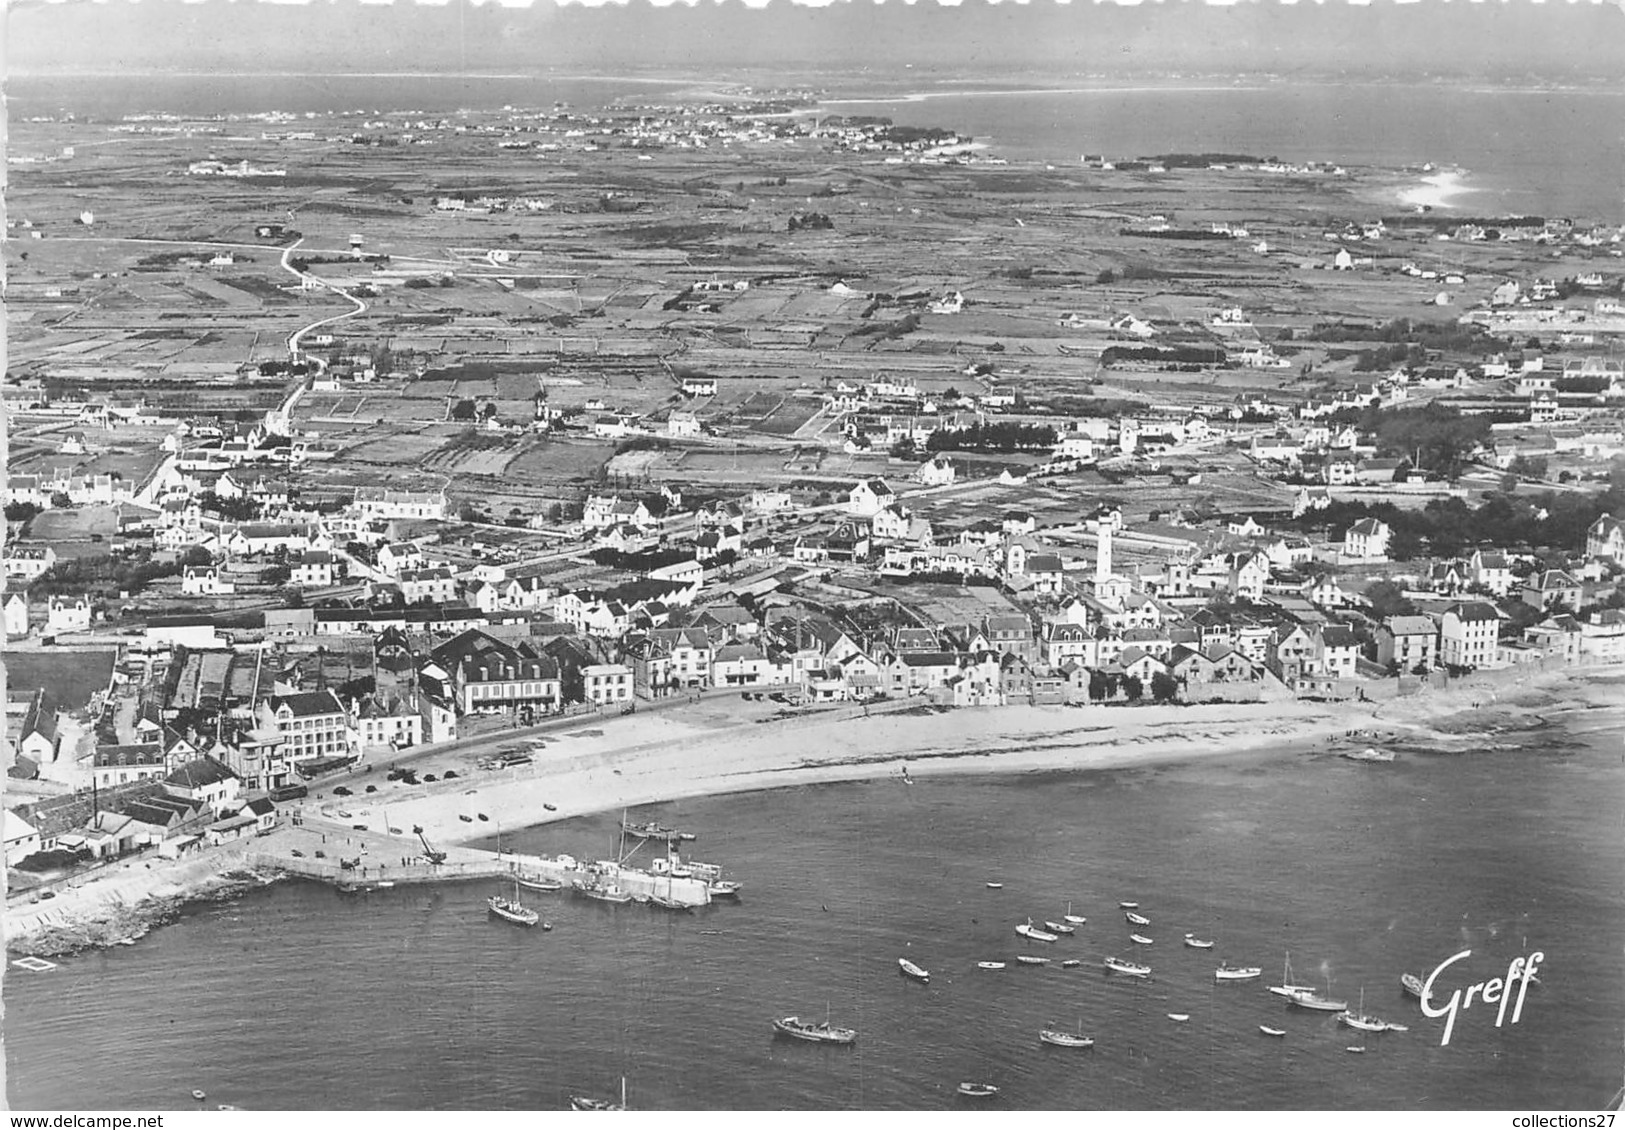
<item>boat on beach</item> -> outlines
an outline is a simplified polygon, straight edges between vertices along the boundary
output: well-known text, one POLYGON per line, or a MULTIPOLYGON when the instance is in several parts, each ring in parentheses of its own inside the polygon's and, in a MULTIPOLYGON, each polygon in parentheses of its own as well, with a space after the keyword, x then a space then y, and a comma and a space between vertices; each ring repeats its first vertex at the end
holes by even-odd
POLYGON ((1130 939, 1133 943, 1144 945, 1149 945, 1154 944, 1154 940, 1148 937, 1138 934, 1131 934, 1130 939))
POLYGON ((1202 949, 1212 949, 1214 944, 1211 940, 1204 940, 1198 939, 1192 934, 1187 933, 1184 937, 1184 943, 1187 947, 1202 949))
POLYGON ((804 1021, 795 1015, 774 1019, 772 1023, 776 1033, 804 1041, 849 1046, 855 1042, 857 1035, 856 1030, 831 1025, 827 1019, 823 1022, 804 1021))
POLYGON ((900 970, 904 975, 924 983, 929 982, 930 976, 929 971, 905 958, 899 958, 898 962, 900 970))
POLYGON ((1226 964, 1222 964, 1215 970, 1215 979, 1223 981, 1239 981, 1257 979, 1262 975, 1262 969, 1258 967, 1230 967, 1226 964))
POLYGON ((1058 935, 1038 929, 1032 925, 1031 918, 1026 923, 1016 925, 1015 930, 1019 935, 1042 942, 1053 943, 1058 939, 1058 935))
POLYGON ((1135 977, 1149 977, 1151 973, 1151 967, 1131 962, 1115 957, 1107 957, 1103 963, 1107 970, 1135 977))
POLYGON ((1146 917, 1140 915, 1132 911, 1128 911, 1125 915, 1126 920, 1131 924, 1139 926, 1145 926, 1150 925, 1150 920, 1146 917))

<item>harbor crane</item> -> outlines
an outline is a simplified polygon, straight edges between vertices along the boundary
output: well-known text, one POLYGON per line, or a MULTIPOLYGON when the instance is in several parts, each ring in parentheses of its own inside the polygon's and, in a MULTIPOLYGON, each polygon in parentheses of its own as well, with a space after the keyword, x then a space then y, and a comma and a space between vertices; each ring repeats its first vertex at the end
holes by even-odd
POLYGON ((416 830, 424 849, 424 856, 431 865, 439 865, 445 863, 448 853, 434 849, 420 828, 416 830))

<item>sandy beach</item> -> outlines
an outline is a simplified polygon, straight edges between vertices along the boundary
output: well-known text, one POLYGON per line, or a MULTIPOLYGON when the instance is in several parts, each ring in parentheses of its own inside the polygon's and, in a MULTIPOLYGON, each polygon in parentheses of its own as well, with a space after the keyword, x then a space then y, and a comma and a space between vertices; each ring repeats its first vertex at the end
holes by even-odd
MULTIPOLYGON (((303 804, 309 816, 343 825, 366 823, 374 834, 419 825, 439 845, 464 845, 513 830, 583 815, 689 797, 901 775, 904 766, 915 782, 948 775, 1012 774, 1143 766, 1249 752, 1291 757, 1370 745, 1469 751, 1492 744, 1495 732, 1541 726, 1540 710, 1617 706, 1620 666, 1493 672, 1457 682, 1451 689, 1381 703, 1280 701, 1192 706, 1013 706, 950 710, 897 702, 886 710, 848 706, 806 716, 766 714, 742 721, 740 700, 732 694, 624 717, 591 717, 541 737, 494 739, 488 745, 426 755, 439 770, 455 765, 459 777, 423 787, 390 782, 381 770, 330 782, 303 804), (473 763, 496 744, 539 743, 531 765, 495 771, 478 770, 473 763), (330 789, 341 782, 356 795, 334 798, 330 789)), ((178 864, 147 859, 109 868, 101 877, 63 890, 55 901, 7 906, 8 948, 29 953, 40 926, 50 926, 57 937, 78 922, 93 945, 110 917, 123 922, 147 900, 167 916, 188 890, 201 897, 243 858, 229 846, 178 864)), ((254 851, 276 852, 279 838, 306 834, 290 830, 254 842, 254 851)))
POLYGON ((1465 182, 1465 176, 1461 171, 1445 170, 1423 177, 1422 184, 1400 191, 1399 196, 1400 203, 1413 208, 1446 208, 1452 206, 1452 198, 1462 195, 1469 190, 1465 182))

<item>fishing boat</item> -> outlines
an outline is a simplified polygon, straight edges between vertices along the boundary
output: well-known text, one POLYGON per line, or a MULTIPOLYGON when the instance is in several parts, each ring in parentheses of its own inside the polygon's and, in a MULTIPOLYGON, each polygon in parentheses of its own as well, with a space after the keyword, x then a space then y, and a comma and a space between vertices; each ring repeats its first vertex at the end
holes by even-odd
POLYGON ((1136 944, 1149 945, 1154 944, 1154 940, 1148 937, 1138 934, 1130 934, 1130 940, 1136 944))
POLYGON ((1072 935, 1076 932, 1074 926, 1064 923, 1059 923, 1052 921, 1046 920, 1044 924, 1046 929, 1058 935, 1072 935))
POLYGON ((1345 1013, 1348 1009, 1348 1002, 1334 1000, 1327 996, 1322 996, 1317 989, 1309 989, 1290 994, 1287 998, 1288 1004, 1309 1010, 1338 1013, 1345 1013))
POLYGON ((1182 1023, 1190 1021, 1190 1015, 1182 1013, 1168 1013, 1167 1017, 1171 1020, 1182 1023))
POLYGON ((1362 987, 1358 1011, 1347 1010, 1338 1014, 1337 1019, 1340 1023, 1360 1031, 1378 1033, 1391 1030, 1406 1031, 1406 1027, 1391 1025, 1386 1021, 1364 1013, 1362 987))
POLYGON ((978 968, 985 970, 1002 970, 1007 968, 1007 963, 999 961, 979 961, 978 968))
POLYGON ((1135 977, 1149 977, 1151 973, 1151 967, 1127 961, 1114 957, 1109 957, 1104 960, 1104 965, 1107 970, 1135 977))
POLYGON ((693 834, 679 832, 678 830, 664 827, 653 821, 635 824, 623 818, 622 830, 629 835, 645 838, 692 841, 696 838, 693 834))
POLYGON ((922 982, 928 982, 930 978, 930 972, 905 958, 899 958, 898 962, 901 972, 905 975, 922 982))
POLYGON ((1230 967, 1223 963, 1215 970, 1215 979, 1223 981, 1239 981, 1256 979, 1261 976, 1262 969, 1258 967, 1230 967))
POLYGON ((624 1076, 621 1082, 621 1100, 618 1104, 613 1102, 574 1095, 570 1096, 571 1109, 577 1111, 624 1111, 628 1109, 626 1102, 626 1086, 624 1076))
POLYGON ((591 899, 617 905, 625 904, 632 901, 632 896, 617 885, 589 884, 576 888, 578 892, 591 899))
POLYGON ((1187 947, 1202 949, 1212 949, 1214 944, 1211 940, 1204 940, 1198 939, 1192 934, 1187 933, 1184 937, 1184 943, 1187 947))
POLYGON ((517 879, 518 886, 539 892, 550 893, 561 891, 565 885, 561 882, 543 878, 531 878, 520 876, 517 879))
POLYGON ((1128 911, 1125 915, 1126 920, 1131 924, 1139 926, 1151 925, 1149 919, 1132 911, 1128 911))
POLYGON ((1405 973, 1400 976, 1400 982, 1404 992, 1419 999, 1423 997, 1424 985, 1421 979, 1413 974, 1405 973))
POLYGON ((1061 962, 1061 966, 1064 968, 1074 968, 1082 965, 1082 961, 1079 959, 1068 959, 1061 962))
POLYGON ((999 1092, 999 1087, 986 1083, 962 1082, 958 1085, 957 1093, 962 1096, 976 1098, 986 1098, 996 1096, 999 1092))
POLYGON ((714 899, 739 899, 742 886, 738 881, 716 880, 708 884, 709 895, 714 899))
POLYGON ((1087 919, 1083 916, 1075 915, 1072 911, 1072 904, 1069 900, 1067 913, 1064 916, 1064 921, 1073 925, 1081 925, 1086 923, 1087 919))
POLYGON ((1031 918, 1026 923, 1017 925, 1014 930, 1020 935, 1038 941, 1052 943, 1057 940, 1058 935, 1038 929, 1032 925, 1031 918))
POLYGON ((1048 964, 1050 959, 1045 957, 1024 955, 1018 955, 1015 960, 1019 963, 1030 965, 1039 965, 1048 964))
POLYGON ((1137 901, 1120 901, 1119 906, 1124 909, 1138 909, 1140 905, 1137 901))
POLYGON ((536 911, 523 907, 516 899, 510 900, 500 895, 494 895, 487 900, 490 912, 507 921, 529 927, 536 926, 541 919, 536 911))
POLYGON ((1095 1040, 1082 1034, 1080 1021, 1079 1030, 1076 1034, 1056 1029, 1044 1029, 1040 1031, 1041 1042, 1056 1046, 1074 1048, 1093 1048, 1095 1040))
POLYGON ((806 1021, 794 1016, 773 1019, 773 1027, 776 1033, 804 1041, 848 1046, 855 1042, 857 1035, 856 1030, 831 1025, 827 1019, 823 1022, 806 1021))
POLYGON ((1004 885, 1002 882, 994 882, 990 881, 985 884, 987 889, 994 890, 999 890, 1003 889, 1004 885))
POLYGON ((1282 996, 1291 997, 1298 993, 1314 991, 1314 986, 1295 984, 1292 980, 1292 975, 1290 963, 1290 956, 1288 952, 1284 965, 1283 980, 1281 985, 1268 987, 1271 993, 1282 996))
POLYGON ((1259 1029, 1262 1034, 1273 1037, 1285 1037, 1285 1030, 1278 1029, 1263 1025, 1259 1025, 1259 1029))

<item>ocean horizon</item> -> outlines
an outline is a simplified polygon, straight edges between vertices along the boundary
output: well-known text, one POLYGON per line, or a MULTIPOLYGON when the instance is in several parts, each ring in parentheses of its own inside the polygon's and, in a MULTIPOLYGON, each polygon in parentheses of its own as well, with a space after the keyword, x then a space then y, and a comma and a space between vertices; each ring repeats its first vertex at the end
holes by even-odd
MULTIPOLYGON (((1075 166, 1085 152, 1123 159, 1173 152, 1217 152, 1396 169, 1451 168, 1462 172, 1459 191, 1436 205, 1476 214, 1536 214, 1610 224, 1625 224, 1625 86, 1530 87, 1440 83, 1269 81, 1258 75, 1226 85, 1201 77, 1157 83, 1105 81, 1027 87, 986 79, 920 90, 903 72, 889 76, 837 75, 825 78, 818 112, 887 116, 902 125, 949 127, 987 143, 995 154, 1017 160, 1075 166)), ((645 102, 736 86, 761 76, 478 74, 280 74, 232 76, 169 74, 13 77, 10 92, 13 119, 66 110, 103 117, 127 113, 384 112, 399 110, 438 113, 516 108, 547 109, 559 101, 580 109, 625 101, 645 102)))

